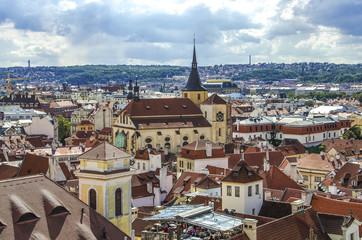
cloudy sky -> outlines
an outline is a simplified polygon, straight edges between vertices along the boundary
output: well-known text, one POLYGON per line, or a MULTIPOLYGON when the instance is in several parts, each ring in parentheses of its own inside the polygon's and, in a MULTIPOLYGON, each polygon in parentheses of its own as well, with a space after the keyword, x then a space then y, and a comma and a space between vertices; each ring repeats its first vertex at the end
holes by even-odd
POLYGON ((27 59, 31 60, 32 66, 102 64, 154 64, 191 65, 193 37, 196 36, 196 42, 198 62, 201 66, 220 64, 241 64, 248 63, 248 56, 252 55, 252 63, 265 62, 289 63, 296 62, 311 62, 362 63, 362 0, 60 0, 0 0, 0 67, 19 66, 27 66, 27 59))

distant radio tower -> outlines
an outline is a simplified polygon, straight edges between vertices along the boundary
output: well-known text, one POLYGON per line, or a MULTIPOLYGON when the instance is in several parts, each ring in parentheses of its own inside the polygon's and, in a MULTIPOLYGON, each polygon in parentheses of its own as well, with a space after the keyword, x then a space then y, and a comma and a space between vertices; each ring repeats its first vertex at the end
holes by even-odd
POLYGON ((251 55, 249 55, 249 65, 251 65, 251 55))
POLYGON ((28 60, 28 68, 30 68, 30 60, 28 60))

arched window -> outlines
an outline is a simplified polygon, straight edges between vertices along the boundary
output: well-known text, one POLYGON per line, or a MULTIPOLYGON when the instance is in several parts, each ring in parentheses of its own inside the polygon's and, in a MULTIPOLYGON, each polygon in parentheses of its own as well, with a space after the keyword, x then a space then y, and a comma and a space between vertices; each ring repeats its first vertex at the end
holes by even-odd
POLYGON ((94 209, 95 210, 97 210, 97 194, 95 190, 94 189, 90 189, 89 192, 89 200, 88 202, 90 207, 94 209))
POLYGON ((115 215, 117 216, 122 215, 122 191, 119 187, 115 192, 115 215))

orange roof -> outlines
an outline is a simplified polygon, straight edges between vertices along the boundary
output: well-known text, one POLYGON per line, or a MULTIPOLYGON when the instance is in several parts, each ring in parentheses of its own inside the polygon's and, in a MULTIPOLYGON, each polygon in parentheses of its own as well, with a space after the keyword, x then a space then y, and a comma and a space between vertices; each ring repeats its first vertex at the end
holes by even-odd
POLYGON ((336 200, 327 198, 317 195, 313 195, 312 202, 311 200, 311 205, 317 212, 333 214, 339 215, 348 216, 350 212, 351 209, 353 213, 357 213, 358 216, 362 216, 362 205, 361 203, 351 202, 347 202, 340 200, 336 200))
POLYGON ((262 176, 264 180, 263 182, 263 186, 267 188, 274 189, 284 190, 286 188, 291 188, 298 189, 302 190, 302 188, 294 181, 290 178, 277 167, 273 165, 272 165, 269 171, 262 174, 261 176, 262 176))

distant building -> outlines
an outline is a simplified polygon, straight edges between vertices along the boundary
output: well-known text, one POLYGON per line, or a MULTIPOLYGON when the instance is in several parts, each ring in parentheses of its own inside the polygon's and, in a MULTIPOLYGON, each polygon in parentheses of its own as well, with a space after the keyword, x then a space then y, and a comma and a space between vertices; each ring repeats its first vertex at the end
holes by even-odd
POLYGON ((211 93, 227 94, 234 93, 240 93, 241 90, 240 89, 235 82, 234 84, 231 79, 208 79, 205 84, 202 85, 211 93))

